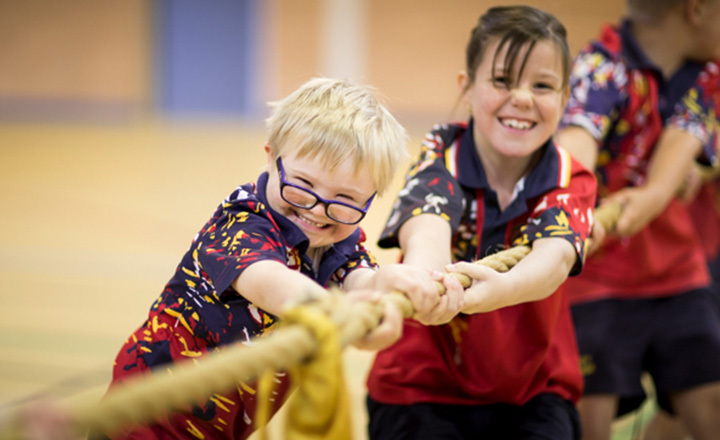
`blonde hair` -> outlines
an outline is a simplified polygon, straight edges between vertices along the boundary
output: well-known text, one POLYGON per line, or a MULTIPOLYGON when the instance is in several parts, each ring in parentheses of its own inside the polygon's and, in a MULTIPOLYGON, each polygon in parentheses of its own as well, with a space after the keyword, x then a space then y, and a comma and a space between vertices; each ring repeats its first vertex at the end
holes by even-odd
POLYGON ((407 135, 405 130, 390 113, 373 95, 372 88, 354 85, 338 80, 323 78, 313 78, 283 100, 269 103, 272 108, 271 115, 266 121, 269 132, 268 143, 274 158, 294 153, 299 157, 319 158, 331 172, 350 157, 353 161, 355 177, 366 168, 369 172, 379 195, 391 184, 394 173, 407 154, 407 135))

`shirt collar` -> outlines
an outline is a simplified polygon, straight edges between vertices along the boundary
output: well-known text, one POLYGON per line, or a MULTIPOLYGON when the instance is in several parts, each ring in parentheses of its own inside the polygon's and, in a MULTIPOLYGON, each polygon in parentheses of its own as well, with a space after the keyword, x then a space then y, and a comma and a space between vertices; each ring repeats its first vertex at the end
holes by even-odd
POLYGON ((684 62, 670 78, 665 77, 659 67, 649 59, 635 38, 632 32, 632 22, 627 19, 622 22, 619 30, 622 41, 622 57, 630 69, 651 71, 659 82, 658 94, 660 98, 659 109, 664 118, 669 117, 675 104, 695 82, 697 76, 704 67, 704 63, 689 60, 684 62))
POLYGON ((629 19, 625 19, 621 23, 619 31, 622 42, 622 55, 624 60, 630 69, 651 70, 660 73, 660 69, 649 59, 635 38, 632 32, 632 23, 629 19))

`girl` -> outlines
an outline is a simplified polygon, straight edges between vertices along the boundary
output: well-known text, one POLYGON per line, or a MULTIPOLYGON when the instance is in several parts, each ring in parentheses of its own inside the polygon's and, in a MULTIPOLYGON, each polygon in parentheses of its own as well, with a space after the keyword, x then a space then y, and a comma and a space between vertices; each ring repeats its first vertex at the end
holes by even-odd
POLYGON ((567 99, 570 56, 564 26, 551 15, 529 6, 493 7, 482 16, 473 31, 466 51, 466 71, 459 73, 460 98, 470 112, 470 121, 437 126, 425 139, 420 157, 410 172, 379 243, 385 247, 400 246, 405 264, 464 273, 474 279, 461 301, 445 300, 421 318, 426 327, 411 319, 405 322, 402 340, 378 354, 369 374, 369 429, 371 439, 417 439, 524 438, 579 439, 578 418, 573 403, 579 398, 582 384, 575 339, 566 298, 558 289, 568 275, 580 272, 591 223, 596 184, 594 176, 551 141, 567 99), (468 262, 514 245, 530 245, 533 251, 509 271, 503 274, 468 262))

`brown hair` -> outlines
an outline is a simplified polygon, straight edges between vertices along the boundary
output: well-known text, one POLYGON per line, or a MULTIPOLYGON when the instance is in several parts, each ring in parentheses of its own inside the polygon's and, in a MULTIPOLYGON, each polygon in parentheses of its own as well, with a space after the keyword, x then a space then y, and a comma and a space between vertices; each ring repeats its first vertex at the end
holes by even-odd
POLYGON ((507 46, 507 51, 504 62, 504 72, 512 72, 522 48, 529 44, 527 52, 521 62, 518 77, 521 77, 528 58, 535 44, 539 41, 548 40, 555 43, 562 55, 563 69, 563 88, 567 87, 569 80, 571 58, 566 29, 559 20, 552 15, 539 9, 528 6, 505 6, 491 8, 480 17, 477 26, 471 31, 471 36, 466 48, 466 65, 467 73, 470 79, 468 86, 474 83, 476 71, 484 56, 490 42, 500 38, 500 42, 493 57, 493 66, 500 51, 507 46))

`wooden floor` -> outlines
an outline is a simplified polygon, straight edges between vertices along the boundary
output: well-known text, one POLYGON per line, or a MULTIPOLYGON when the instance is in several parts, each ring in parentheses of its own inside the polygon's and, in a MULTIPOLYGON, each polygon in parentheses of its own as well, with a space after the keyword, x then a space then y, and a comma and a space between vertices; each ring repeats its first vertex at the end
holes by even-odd
MULTIPOLYGON (((174 270, 191 239, 222 199, 237 185, 253 180, 264 168, 264 127, 233 124, 175 124, 156 122, 133 122, 111 125, 0 125, 0 412, 42 397, 62 404, 71 399, 99 399, 109 382, 112 361, 123 340, 143 321, 148 309, 174 270)), ((372 354, 348 348, 346 355, 347 384, 352 394, 354 432, 357 440, 365 439, 364 379, 372 354)), ((376 201, 363 225, 369 237, 369 246, 381 263, 395 261, 396 252, 379 250, 374 244, 403 176, 399 172, 389 193, 376 201)), ((271 438, 282 438, 275 420, 271 438)), ((410 143, 410 151, 416 151, 418 132, 410 143)))

